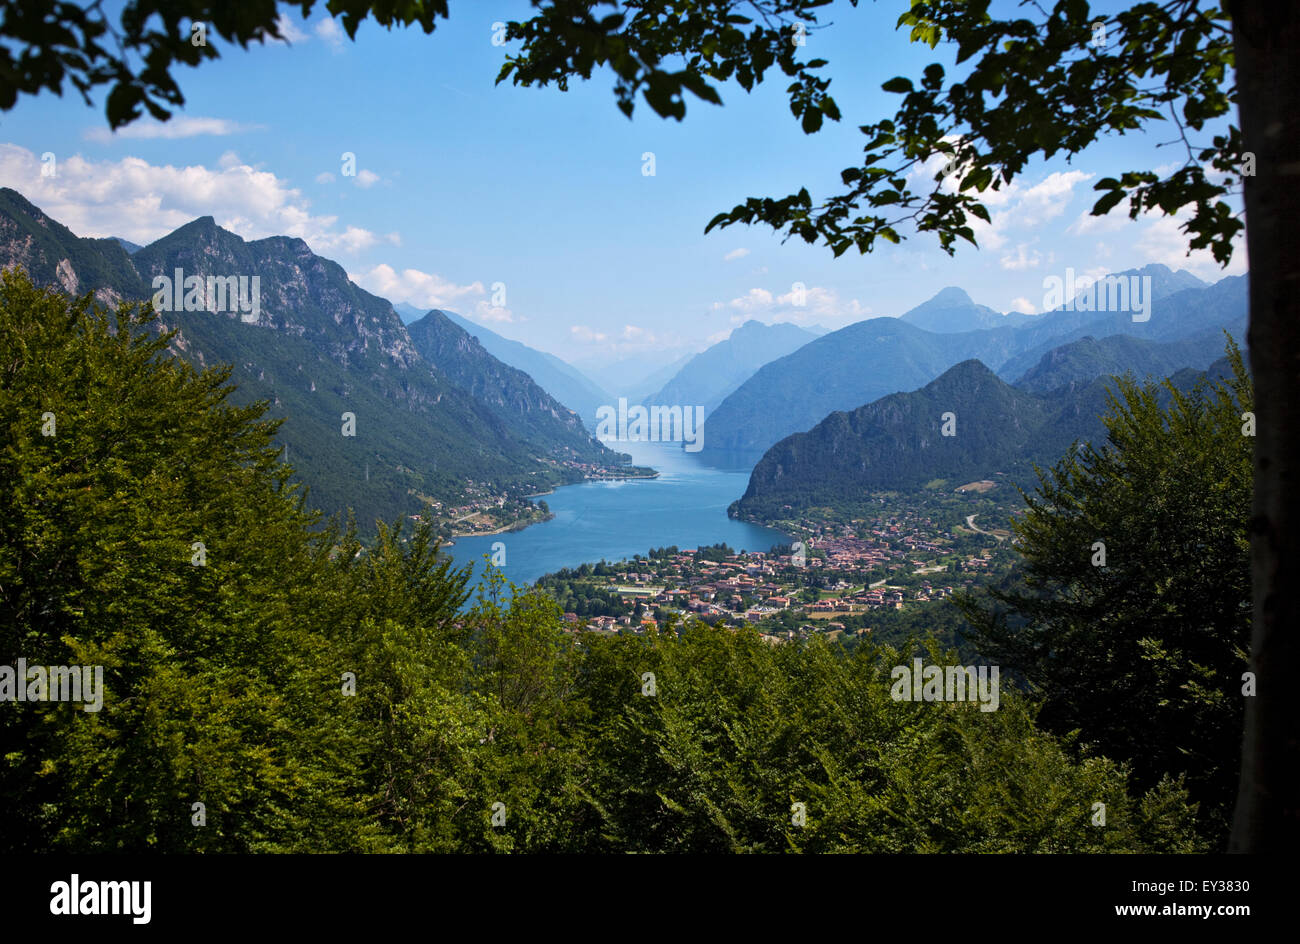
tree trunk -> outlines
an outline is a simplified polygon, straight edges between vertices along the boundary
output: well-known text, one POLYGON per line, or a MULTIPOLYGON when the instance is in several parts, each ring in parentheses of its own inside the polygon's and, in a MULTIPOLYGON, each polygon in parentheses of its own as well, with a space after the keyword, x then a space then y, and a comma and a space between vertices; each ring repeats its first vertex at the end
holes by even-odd
MULTIPOLYGON (((1246 240, 1249 263, 1249 356, 1255 384, 1256 429, 1253 503, 1250 534, 1254 605, 1250 667, 1256 677, 1256 695, 1247 698, 1240 787, 1229 846, 1231 852, 1294 852, 1300 842, 1297 790, 1300 714, 1292 674, 1300 669, 1297 636, 1300 631, 1300 435, 1300 244, 1295 227, 1300 224, 1300 10, 1290 3, 1237 2, 1232 10, 1240 121, 1246 150, 1256 156, 1256 175, 1245 182, 1246 240)), ((1237 680, 1225 680, 1236 692, 1237 680)))

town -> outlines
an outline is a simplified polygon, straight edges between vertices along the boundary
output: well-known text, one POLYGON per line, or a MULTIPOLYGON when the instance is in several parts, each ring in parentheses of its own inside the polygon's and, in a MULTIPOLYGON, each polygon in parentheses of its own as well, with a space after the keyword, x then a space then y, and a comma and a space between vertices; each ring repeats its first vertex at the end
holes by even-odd
POLYGON ((995 520, 1007 520, 1007 511, 988 501, 973 507, 965 497, 899 501, 892 496, 878 499, 880 512, 842 522, 808 518, 786 524, 801 536, 791 544, 762 551, 740 551, 721 545, 693 549, 659 548, 625 562, 588 564, 541 577, 536 583, 559 601, 569 628, 605 634, 643 633, 690 619, 729 626, 752 626, 771 644, 823 634, 829 639, 866 637, 881 625, 896 625, 898 612, 927 606, 1009 570, 1015 556, 1004 529, 977 527, 969 507, 997 508, 986 515, 995 520))
MULTIPOLYGON (((450 507, 427 496, 418 496, 425 504, 423 513, 408 516, 413 525, 428 521, 444 544, 450 546, 453 538, 501 533, 520 530, 530 525, 550 520, 553 516, 544 500, 535 501, 530 500, 551 492, 549 487, 530 494, 518 489, 504 489, 491 483, 467 480, 463 488, 462 501, 450 507)), ((659 472, 640 466, 603 464, 567 459, 544 460, 568 483, 583 481, 605 481, 657 477, 659 472)))

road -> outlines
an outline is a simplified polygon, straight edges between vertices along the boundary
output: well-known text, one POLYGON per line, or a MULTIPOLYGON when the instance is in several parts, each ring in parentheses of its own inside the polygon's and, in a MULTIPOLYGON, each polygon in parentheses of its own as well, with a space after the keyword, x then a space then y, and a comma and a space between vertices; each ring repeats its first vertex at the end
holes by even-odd
POLYGON ((974 514, 966 517, 966 526, 973 531, 993 537, 1000 542, 1004 540, 1004 537, 992 533, 981 529, 974 524, 974 518, 978 516, 974 514))

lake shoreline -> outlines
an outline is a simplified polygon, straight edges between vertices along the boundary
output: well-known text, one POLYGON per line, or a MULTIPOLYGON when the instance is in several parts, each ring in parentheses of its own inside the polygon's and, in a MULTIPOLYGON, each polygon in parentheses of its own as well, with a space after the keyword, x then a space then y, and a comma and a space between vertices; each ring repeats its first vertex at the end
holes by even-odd
POLYGON ((764 551, 792 540, 778 529, 727 518, 727 507, 747 488, 750 469, 718 468, 681 451, 657 445, 631 444, 638 472, 628 475, 593 478, 530 495, 532 501, 544 496, 552 519, 502 535, 510 529, 456 536, 448 551, 459 566, 474 564, 475 582, 482 574, 483 555, 507 562, 501 568, 507 578, 519 586, 532 585, 538 577, 563 569, 646 556, 652 548, 676 545, 687 549, 724 543, 738 550, 764 551), (504 541, 504 558, 492 546, 504 541), (651 469, 655 474, 646 476, 640 469, 651 469))
POLYGON ((517 521, 490 531, 479 531, 462 533, 452 532, 452 541, 445 543, 447 547, 454 546, 454 539, 492 536, 514 532, 521 532, 534 525, 543 524, 556 518, 553 512, 544 517, 523 523, 517 521))

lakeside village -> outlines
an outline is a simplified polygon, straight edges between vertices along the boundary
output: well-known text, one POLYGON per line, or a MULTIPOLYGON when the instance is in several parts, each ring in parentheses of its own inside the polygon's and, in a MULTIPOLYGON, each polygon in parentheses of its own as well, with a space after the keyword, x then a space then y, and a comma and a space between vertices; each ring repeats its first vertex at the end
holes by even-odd
POLYGON ((799 535, 793 544, 764 551, 738 551, 722 545, 692 549, 660 548, 623 562, 588 564, 540 577, 536 584, 558 600, 570 629, 606 634, 646 633, 672 622, 695 618, 714 624, 752 626, 771 644, 823 634, 830 639, 858 640, 886 628, 891 639, 926 623, 932 602, 947 599, 956 591, 998 579, 1010 570, 1016 556, 1006 526, 1021 504, 994 501, 981 488, 962 492, 876 495, 856 504, 854 517, 843 517, 844 509, 817 508, 796 519, 782 522, 784 533, 799 535))
MULTIPOLYGON (((554 490, 550 485, 531 490, 524 488, 505 490, 491 483, 470 480, 465 485, 459 503, 450 506, 426 496, 417 496, 424 501, 424 513, 408 515, 410 522, 418 524, 428 519, 445 546, 453 546, 454 538, 496 534, 517 531, 534 524, 550 520, 553 516, 544 500, 531 500, 554 490)), ((563 484, 574 484, 581 481, 607 481, 658 477, 659 472, 650 468, 628 465, 609 465, 569 459, 546 460, 560 477, 563 484)))

